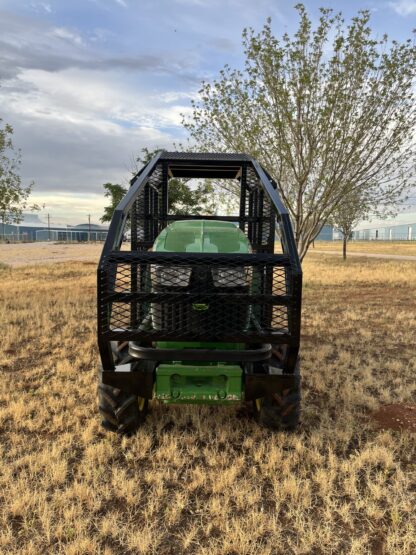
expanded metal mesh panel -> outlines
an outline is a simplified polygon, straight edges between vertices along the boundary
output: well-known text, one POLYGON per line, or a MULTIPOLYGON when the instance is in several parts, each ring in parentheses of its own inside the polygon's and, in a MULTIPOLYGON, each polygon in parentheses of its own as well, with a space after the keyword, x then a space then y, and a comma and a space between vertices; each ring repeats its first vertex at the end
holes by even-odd
POLYGON ((292 305, 289 262, 286 257, 273 255, 224 255, 152 253, 147 252, 134 255, 130 253, 113 253, 107 257, 100 274, 100 330, 103 335, 122 339, 223 341, 230 340, 267 341, 280 334, 288 334, 292 305))
POLYGON ((250 190, 254 190, 259 188, 260 182, 259 178, 258 178, 256 173, 253 168, 250 165, 247 169, 247 186, 250 190))
POLYGON ((264 196, 263 203, 263 213, 264 221, 262 225, 261 234, 260 240, 262 245, 268 245, 273 244, 274 240, 273 236, 273 224, 272 226, 274 215, 272 212, 270 200, 267 196, 264 196))
MULTIPOLYGON (((131 212, 131 219, 132 249, 136 251, 144 251, 151 247, 154 241, 163 228, 172 220, 172 215, 167 218, 167 200, 169 196, 168 162, 170 155, 173 160, 177 153, 164 153, 166 154, 156 166, 146 182, 138 193, 131 212)), ((246 164, 244 160, 239 159, 242 164, 242 171, 245 175, 240 186, 244 189, 244 195, 240 196, 239 221, 240 227, 247 236, 255 253, 273 252, 275 219, 276 213, 268 196, 265 192, 258 176, 252 165, 246 164)), ((190 160, 196 159, 203 161, 198 155, 187 153, 179 153, 179 155, 190 160)), ((223 154, 224 159, 233 160, 239 158, 240 154, 223 154)), ((218 160, 218 155, 206 153, 207 159, 218 160)))
POLYGON ((262 188, 260 180, 253 168, 247 166, 246 189, 245 217, 248 223, 245 224, 245 231, 253 247, 256 252, 266 252, 271 250, 274 242, 274 221, 275 215, 272 209, 270 200, 262 188))
POLYGON ((163 171, 162 164, 158 164, 150 176, 147 182, 137 196, 137 198, 133 205, 131 216, 132 226, 132 243, 134 250, 146 250, 154 240, 161 230, 161 224, 160 217, 162 213, 162 189, 163 171))

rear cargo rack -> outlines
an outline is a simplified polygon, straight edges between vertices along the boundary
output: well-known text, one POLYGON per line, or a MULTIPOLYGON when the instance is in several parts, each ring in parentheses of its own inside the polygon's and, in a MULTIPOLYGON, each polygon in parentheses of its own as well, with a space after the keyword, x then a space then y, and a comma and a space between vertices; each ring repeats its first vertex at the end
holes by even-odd
POLYGON ((114 370, 110 341, 134 341, 148 348, 158 341, 218 341, 244 343, 247 347, 267 344, 287 346, 287 370, 292 371, 299 349, 302 274, 288 214, 280 199, 274 182, 263 168, 252 158, 244 154, 180 153, 160 152, 132 179, 130 190, 115 210, 98 268, 98 341, 104 370, 114 370), (232 221, 245 233, 254 251, 250 254, 149 252, 157 236, 171 222, 184 219, 232 221), (234 216, 187 216, 168 213, 168 190, 170 177, 233 179, 240 186, 239 213, 234 216), (130 250, 120 250, 128 224, 131 231, 130 250), (276 235, 279 239, 281 253, 275 254, 276 235))

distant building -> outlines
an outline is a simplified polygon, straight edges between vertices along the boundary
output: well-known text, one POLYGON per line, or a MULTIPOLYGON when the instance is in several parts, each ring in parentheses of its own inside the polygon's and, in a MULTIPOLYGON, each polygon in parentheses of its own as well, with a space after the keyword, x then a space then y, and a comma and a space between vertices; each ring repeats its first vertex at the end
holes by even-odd
POLYGON ((0 224, 0 237, 6 239, 13 241, 73 241, 84 242, 89 240, 96 241, 104 241, 108 232, 109 227, 91 223, 79 224, 74 226, 59 224, 52 224, 48 227, 47 222, 41 221, 38 214, 23 214, 23 221, 18 224, 0 224))
POLYGON ((394 218, 382 219, 376 219, 362 222, 353 230, 353 240, 416 240, 416 210, 409 210, 396 215, 394 218))
POLYGON ((315 239, 315 241, 321 241, 319 240, 326 241, 332 241, 334 238, 334 229, 332 225, 326 224, 325 224, 318 235, 315 239))

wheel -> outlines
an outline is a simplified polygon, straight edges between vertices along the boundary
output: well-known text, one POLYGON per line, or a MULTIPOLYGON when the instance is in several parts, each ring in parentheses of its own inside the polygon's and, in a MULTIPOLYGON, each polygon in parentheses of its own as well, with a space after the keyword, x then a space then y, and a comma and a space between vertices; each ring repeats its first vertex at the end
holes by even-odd
POLYGON ((296 429, 300 420, 301 386, 300 376, 297 374, 296 379, 295 386, 289 389, 284 389, 278 394, 273 394, 269 397, 264 397, 253 401, 255 417, 260 424, 273 430, 288 431, 292 431, 296 429))
MULTIPOLYGON (((148 408, 148 399, 124 391, 106 384, 99 383, 98 390, 99 412, 103 418, 102 425, 105 429, 113 431, 120 434, 131 435, 144 423, 148 408)), ((112 348, 115 364, 124 364, 129 362, 130 358, 128 354, 128 344, 125 343, 119 344, 112 342, 112 348)))
POLYGON ((131 435, 143 424, 148 410, 148 400, 133 394, 125 392, 117 388, 104 384, 100 383, 98 387, 99 409, 100 413, 103 418, 102 424, 104 428, 122 434, 131 435))

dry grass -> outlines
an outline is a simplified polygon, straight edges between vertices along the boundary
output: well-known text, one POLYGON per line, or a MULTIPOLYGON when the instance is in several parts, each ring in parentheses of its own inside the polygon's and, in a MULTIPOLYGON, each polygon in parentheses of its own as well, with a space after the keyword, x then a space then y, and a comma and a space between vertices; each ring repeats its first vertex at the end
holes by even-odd
MULTIPOLYGON (((384 254, 405 255, 416 256, 416 241, 380 241, 350 241, 347 246, 347 252, 353 252, 377 254, 384 254)), ((342 241, 315 241, 315 248, 311 247, 310 252, 321 250, 333 250, 342 253, 342 241)))
POLYGON ((71 261, 98 261, 100 255, 103 247, 103 243, 82 243, 70 244, 49 242, 35 242, 33 243, 20 243, 12 244, 0 243, 0 261, 14 267, 25 266, 29 264, 40 264, 71 261))
POLYGON ((346 264, 336 258, 323 256, 306 259, 302 363, 304 380, 303 425, 296 435, 275 434, 257 427, 246 412, 232 408, 154 406, 143 429, 131 440, 101 432, 96 407, 95 286, 94 263, 71 263, 0 270, 1 294, 0 322, 4 331, 1 348, 0 427, 2 435, 0 473, 0 552, 26 554, 202 554, 228 555, 415 554, 416 548, 415 492, 416 488, 416 440, 409 432, 380 431, 372 426, 370 414, 381 404, 415 401, 415 263, 352 259, 346 264))

